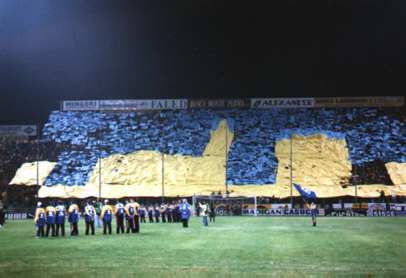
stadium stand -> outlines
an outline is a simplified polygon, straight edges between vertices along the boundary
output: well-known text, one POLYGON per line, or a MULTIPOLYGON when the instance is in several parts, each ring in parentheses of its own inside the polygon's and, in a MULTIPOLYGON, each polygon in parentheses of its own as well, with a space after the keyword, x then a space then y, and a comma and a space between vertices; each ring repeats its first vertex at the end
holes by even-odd
POLYGON ((57 184, 72 185, 85 185, 99 157, 104 158, 113 154, 126 154, 139 150, 155 150, 169 154, 177 154, 197 156, 201 155, 210 137, 210 130, 215 129, 221 119, 226 119, 229 126, 235 135, 227 160, 227 183, 235 185, 256 184, 273 184, 276 180, 277 161, 274 149, 276 141, 289 137, 293 134, 306 135, 323 134, 330 138, 345 139, 348 145, 350 157, 357 183, 362 184, 388 182, 388 178, 380 173, 381 166, 387 162, 406 162, 406 126, 402 112, 397 108, 347 108, 321 109, 280 109, 264 110, 242 109, 216 110, 203 109, 153 112, 129 112, 113 113, 91 112, 67 112, 53 111, 43 131, 44 139, 69 146, 58 155, 57 165, 47 179, 45 185, 50 186, 57 184), (379 169, 373 172, 369 169, 379 169))

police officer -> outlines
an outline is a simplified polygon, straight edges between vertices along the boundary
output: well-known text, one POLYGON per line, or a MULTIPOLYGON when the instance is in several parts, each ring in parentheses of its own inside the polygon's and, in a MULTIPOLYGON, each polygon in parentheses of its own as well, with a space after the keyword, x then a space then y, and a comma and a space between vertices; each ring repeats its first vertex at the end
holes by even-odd
POLYGON ((118 234, 121 233, 119 232, 124 233, 124 225, 125 209, 123 204, 119 201, 118 200, 115 206, 116 225, 117 225, 116 229, 116 233, 118 234))
POLYGON ((46 214, 46 230, 45 237, 48 237, 49 233, 50 229, 51 230, 51 234, 54 238, 55 234, 55 224, 56 210, 54 206, 50 205, 48 205, 45 210, 46 214))
POLYGON ((56 236, 59 236, 59 229, 61 229, 61 235, 64 236, 65 236, 65 225, 66 209, 62 201, 59 201, 57 206, 56 209, 56 236))
POLYGON ((42 237, 44 237, 45 233, 44 232, 44 228, 46 221, 46 213, 43 207, 41 202, 38 202, 35 214, 34 223, 35 221, 36 231, 36 236, 37 238, 42 237))
POLYGON ((108 200, 105 200, 104 203, 105 203, 103 207, 102 208, 101 214, 101 218, 103 222, 103 234, 106 234, 107 230, 110 235, 112 232, 111 224, 112 220, 113 210, 111 206, 109 204, 108 200))
POLYGON ((91 234, 94 235, 95 233, 95 217, 97 217, 96 214, 95 208, 88 202, 87 202, 84 210, 85 222, 86 227, 85 234, 88 235, 89 233, 89 229, 91 230, 91 234))
POLYGON ((72 202, 68 209, 69 215, 69 219, 68 219, 71 225, 71 236, 78 236, 79 234, 78 226, 79 218, 79 208, 77 204, 73 203, 72 202))

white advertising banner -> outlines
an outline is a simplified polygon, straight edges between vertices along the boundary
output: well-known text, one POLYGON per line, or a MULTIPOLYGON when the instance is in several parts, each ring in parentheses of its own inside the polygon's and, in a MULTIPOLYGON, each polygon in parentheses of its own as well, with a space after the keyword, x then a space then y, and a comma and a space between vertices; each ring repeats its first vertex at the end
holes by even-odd
MULTIPOLYGON (((311 216, 311 210, 309 209, 276 209, 262 208, 258 208, 256 212, 256 215, 261 216, 311 216)), ((242 214, 243 215, 247 215, 254 216, 255 214, 255 209, 251 208, 252 209, 248 208, 247 209, 243 209, 242 214)), ((325 216, 325 211, 323 208, 319 208, 320 209, 317 209, 319 217, 320 216, 325 216)))
POLYGON ((256 109, 280 108, 305 108, 314 107, 314 98, 255 98, 251 99, 251 108, 256 109))
POLYGON ((327 98, 329 97, 323 98, 315 98, 315 107, 400 107, 404 106, 404 96, 396 96, 388 97, 339 97, 327 98))
POLYGON ((169 110, 188 109, 188 99, 146 99, 144 100, 100 100, 99 109, 102 111, 109 111, 107 110, 114 111, 118 110, 121 111, 128 111, 151 110, 169 110))
POLYGON ((188 100, 186 99, 154 99, 156 100, 151 100, 151 109, 156 110, 170 110, 187 109, 188 107, 188 100))
POLYGON ((100 102, 99 107, 101 111, 117 111, 115 110, 124 111, 133 111, 144 110, 148 110, 152 109, 152 105, 151 100, 100 100, 100 102))
POLYGON ((62 110, 65 111, 84 111, 95 110, 99 110, 99 101, 97 100, 74 100, 70 101, 63 101, 62 106, 62 110))

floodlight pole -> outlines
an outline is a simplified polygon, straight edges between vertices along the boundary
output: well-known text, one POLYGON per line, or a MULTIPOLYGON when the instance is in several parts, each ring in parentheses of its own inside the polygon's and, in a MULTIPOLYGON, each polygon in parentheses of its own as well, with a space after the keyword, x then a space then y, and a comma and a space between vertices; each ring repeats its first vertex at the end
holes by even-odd
POLYGON ((161 178, 162 194, 162 204, 164 201, 165 192, 164 189, 164 172, 165 174, 164 169, 164 153, 162 149, 161 156, 161 172, 162 176, 161 178))
POLYGON ((101 197, 102 181, 102 175, 101 177, 102 173, 102 159, 101 148, 101 144, 100 131, 99 133, 99 139, 98 137, 99 141, 99 193, 98 198, 100 201, 101 197))
MULTIPOLYGON (((165 150, 164 146, 166 146, 164 139, 163 132, 163 125, 161 120, 160 122, 162 125, 160 130, 161 150, 161 187, 162 193, 161 191, 162 197, 161 195, 161 200, 162 204, 164 202, 165 190, 165 171, 164 164, 165 154, 165 150)), ((161 119, 162 114, 160 112, 160 118, 158 119, 161 119)))
POLYGON ((196 196, 194 192, 192 199, 192 212, 193 216, 196 216, 196 196))
POLYGON ((36 182, 38 187, 39 185, 39 163, 40 149, 39 140, 40 138, 39 133, 40 127, 39 129, 39 124, 37 124, 36 133, 37 131, 37 146, 36 163, 36 182))
POLYGON ((225 191, 227 196, 228 196, 228 192, 227 177, 228 158, 228 124, 226 120, 225 135, 225 191))
POLYGON ((293 175, 293 142, 293 136, 291 132, 290 141, 290 195, 291 209, 293 209, 293 175))

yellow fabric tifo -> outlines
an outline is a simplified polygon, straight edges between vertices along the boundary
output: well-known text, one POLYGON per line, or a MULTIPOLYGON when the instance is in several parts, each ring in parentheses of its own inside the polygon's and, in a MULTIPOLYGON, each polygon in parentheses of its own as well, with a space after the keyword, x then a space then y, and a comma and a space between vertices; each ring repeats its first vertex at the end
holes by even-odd
POLYGON ((348 149, 345 140, 332 139, 322 134, 308 136, 302 136, 296 135, 292 136, 292 147, 288 139, 277 141, 275 148, 275 153, 278 161, 277 178, 277 184, 290 184, 290 170, 291 148, 292 150, 292 161, 293 169, 292 173, 293 181, 304 186, 335 186, 348 184, 351 176, 352 167, 349 158, 348 149))
POLYGON ((101 189, 100 196, 104 198, 118 198, 128 196, 162 196, 162 189, 165 196, 190 196, 197 192, 204 194, 209 194, 214 191, 224 190, 226 179, 225 169, 226 159, 234 135, 228 127, 226 120, 221 120, 216 130, 211 131, 211 138, 202 155, 198 157, 178 155, 169 155, 154 151, 137 151, 127 155, 115 154, 98 161, 86 186, 73 186, 73 188, 61 185, 40 188, 39 197, 74 197, 83 198, 93 196, 99 196, 99 185, 101 181, 101 189), (98 168, 102 169, 100 174, 98 168))
POLYGON ((404 196, 405 198, 406 194, 406 184, 400 184, 402 185, 392 186, 394 187, 389 187, 390 193, 393 196, 404 196))
POLYGON ((390 162, 385 164, 388 173, 394 185, 394 186, 389 187, 390 191, 391 191, 391 195, 402 196, 406 196, 406 163, 402 163, 390 162))
POLYGON ((391 162, 387 163, 386 162, 385 166, 390 177, 394 185, 406 185, 406 163, 402 163, 391 162))
POLYGON ((33 162, 25 163, 18 169, 15 175, 10 184, 16 185, 35 186, 39 181, 39 185, 43 185, 46 179, 51 172, 53 170, 57 163, 53 162, 43 161, 39 161, 37 166, 37 162, 33 162), (38 182, 37 179, 37 173, 38 175, 38 182))
MULTIPOLYGON (((163 195, 168 197, 189 196, 196 194, 208 195, 214 192, 225 192, 226 173, 225 169, 226 159, 234 134, 229 130, 226 120, 222 120, 216 130, 211 131, 211 138, 202 155, 197 157, 178 155, 169 155, 154 151, 141 150, 125 155, 115 154, 98 161, 87 184, 83 186, 67 186, 61 185, 49 186, 41 186, 37 195, 41 198, 47 197, 70 198, 84 198, 88 197, 119 198, 129 196, 150 197, 163 195), (100 164, 102 170, 100 176, 99 169, 100 164)), ((262 185, 236 185, 228 186, 231 196, 264 196, 280 198, 289 198, 291 193, 290 180, 290 151, 292 146, 292 160, 293 164, 292 181, 314 191, 321 198, 347 196, 353 196, 374 198, 379 197, 382 191, 387 195, 406 196, 405 171, 405 163, 386 163, 388 172, 396 186, 386 186, 381 184, 352 186, 349 182, 351 175, 351 166, 348 149, 345 140, 330 138, 321 134, 309 136, 294 135, 292 142, 288 139, 277 141, 275 147, 275 153, 278 163, 276 184, 262 185)), ((32 174, 33 168, 23 166, 13 180, 17 184, 30 184, 35 176, 36 183, 36 166, 34 177, 32 174)), ((56 164, 51 162, 49 172, 45 172, 46 167, 40 164, 41 185, 56 164)), ((292 196, 299 196, 298 192, 293 187, 292 196)))

